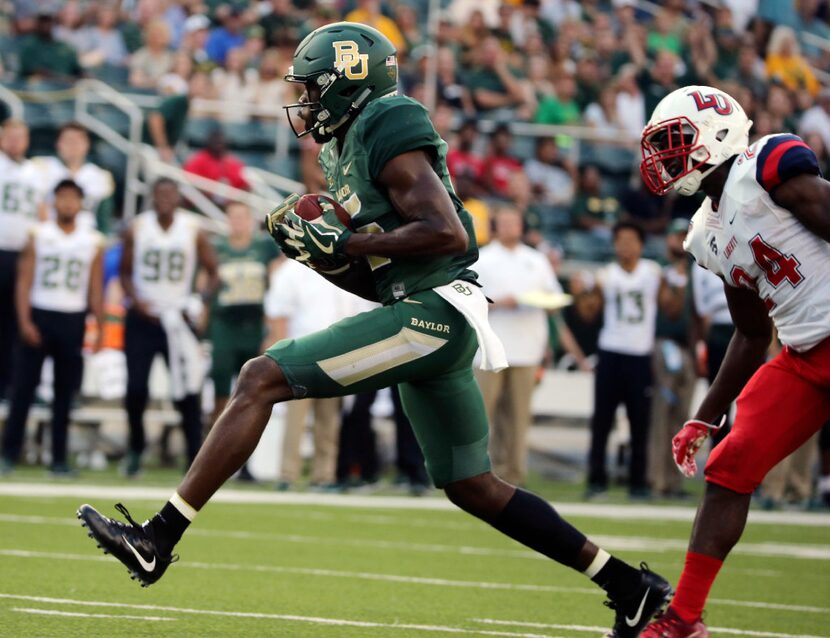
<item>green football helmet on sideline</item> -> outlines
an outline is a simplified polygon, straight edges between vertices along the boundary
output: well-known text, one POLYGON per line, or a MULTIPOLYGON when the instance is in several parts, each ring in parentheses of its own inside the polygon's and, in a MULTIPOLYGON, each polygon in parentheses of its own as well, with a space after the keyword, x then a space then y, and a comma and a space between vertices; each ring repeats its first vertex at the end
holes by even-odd
POLYGON ((359 23, 340 22, 324 26, 312 32, 297 46, 290 69, 284 80, 320 88, 320 96, 317 102, 301 102, 285 106, 290 126, 298 138, 310 133, 319 144, 331 140, 336 130, 353 119, 370 100, 396 93, 398 74, 396 50, 388 38, 375 29, 359 23), (313 120, 305 129, 297 129, 291 117, 291 109, 310 109, 313 120))

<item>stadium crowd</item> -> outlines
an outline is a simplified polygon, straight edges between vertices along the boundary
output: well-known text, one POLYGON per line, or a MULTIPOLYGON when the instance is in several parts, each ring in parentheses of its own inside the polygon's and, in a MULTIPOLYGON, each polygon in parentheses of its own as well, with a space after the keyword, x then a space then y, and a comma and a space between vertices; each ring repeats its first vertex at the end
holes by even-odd
MULTIPOLYGON (((797 132, 814 149, 827 175, 830 155, 830 5, 822 0, 666 0, 646 10, 633 0, 452 0, 442 3, 432 33, 424 0, 288 1, 237 2, 152 0, 0 2, 0 81, 28 96, 62 91, 82 78, 99 78, 125 94, 156 98, 145 114, 145 139, 165 162, 181 164, 187 172, 247 190, 244 165, 274 168, 300 179, 311 193, 326 191, 314 144, 303 138, 282 159, 241 139, 284 120, 281 107, 299 97, 283 79, 298 41, 318 26, 340 19, 368 24, 382 31, 399 49, 401 91, 431 105, 433 124, 449 145, 447 161, 457 191, 476 221, 476 235, 494 269, 526 268, 515 249, 520 244, 546 290, 561 293, 556 272, 575 303, 559 314, 530 310, 509 293, 495 300, 494 315, 506 312, 502 338, 510 343, 518 326, 544 324, 544 333, 512 366, 527 369, 513 382, 498 385, 480 377, 494 426, 503 429, 495 464, 516 483, 524 481, 529 397, 538 367, 560 361, 585 371, 598 367, 589 492, 599 496, 607 489, 606 441, 618 403, 625 402, 631 427, 631 495, 684 496, 669 459, 667 437, 685 418, 696 378, 712 375, 731 329, 718 309, 717 288, 700 281, 677 245, 699 198, 652 197, 639 180, 637 142, 648 115, 664 96, 686 83, 718 86, 737 98, 754 121, 752 140, 780 130, 797 132), (614 288, 613 265, 644 256, 642 317, 635 323, 614 288), (633 352, 610 334, 622 321, 641 325, 633 352), (607 374, 637 381, 621 394, 607 374), (612 262, 598 271, 582 262, 612 262)), ((13 162, 37 154, 30 167, 38 186, 33 216, 48 217, 59 183, 69 177, 83 189, 83 212, 110 240, 111 265, 119 259, 124 175, 118 165, 97 166, 99 143, 77 124, 65 121, 54 136, 34 135, 56 122, 32 123, 33 154, 19 138, 28 132, 22 122, 8 120, 0 147, 13 162)), ((372 397, 357 397, 345 418, 337 446, 341 406, 318 402, 294 410, 280 484, 287 488, 298 481, 299 432, 310 408, 315 414, 315 486, 377 477, 377 459, 366 453, 372 397)), ((264 340, 291 335, 328 315, 308 305, 328 300, 332 318, 342 312, 332 290, 314 295, 263 248, 257 258, 264 269, 246 275, 261 282, 249 305, 258 306, 248 352, 257 352, 264 340)), ((219 279, 239 252, 260 240, 251 234, 249 209, 217 199, 231 220, 231 238, 214 242, 219 279)), ((418 492, 426 481, 399 403, 395 403, 399 472, 418 492)), ((142 397, 134 397, 128 472, 137 473, 144 439, 138 435, 142 397)), ((245 356, 234 352, 230 369, 212 373, 219 406, 245 356)), ((786 477, 767 489, 771 501, 782 501, 787 480, 796 499, 807 499, 803 478, 786 477)), ((217 349, 215 312, 206 333, 217 349)), ((15 286, 4 271, 5 296, 15 286)), ((116 265, 107 276, 117 290, 116 265)), ((17 450, 3 449, 9 466, 17 450)), ((118 291, 109 294, 118 316, 118 291)), ((4 317, 6 335, 16 316, 4 317)), ((0 244, 5 253, 21 249, 0 244)))

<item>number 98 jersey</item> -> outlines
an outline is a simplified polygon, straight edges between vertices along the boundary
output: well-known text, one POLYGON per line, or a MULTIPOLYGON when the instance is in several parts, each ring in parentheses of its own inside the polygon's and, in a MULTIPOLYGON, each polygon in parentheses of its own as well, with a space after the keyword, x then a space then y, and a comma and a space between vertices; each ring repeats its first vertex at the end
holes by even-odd
POLYGON ((777 329, 781 342, 797 351, 807 351, 830 335, 830 245, 805 227, 786 209, 776 204, 770 195, 785 180, 800 174, 820 174, 815 153, 796 135, 780 134, 763 137, 741 154, 731 167, 717 210, 708 197, 694 216, 684 246, 700 265, 716 273, 729 285, 754 290, 764 302, 777 329))
POLYGON ((167 308, 183 306, 192 289, 197 259, 197 237, 199 229, 197 221, 190 213, 176 212, 171 225, 166 231, 159 225, 156 212, 151 210, 139 214, 132 223, 133 239, 133 280, 138 300, 148 304, 150 311, 157 315, 167 308))

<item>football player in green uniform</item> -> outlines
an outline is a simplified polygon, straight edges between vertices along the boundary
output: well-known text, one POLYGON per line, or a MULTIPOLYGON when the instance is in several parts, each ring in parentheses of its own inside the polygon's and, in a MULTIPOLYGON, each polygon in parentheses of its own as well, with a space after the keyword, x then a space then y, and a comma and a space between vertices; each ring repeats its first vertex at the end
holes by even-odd
POLYGON ((303 124, 297 132, 324 144, 319 157, 331 191, 351 217, 351 230, 337 218, 330 205, 317 220, 307 221, 291 210, 269 215, 269 229, 287 256, 312 266, 342 288, 384 304, 380 308, 337 323, 319 333, 278 343, 244 365, 230 400, 177 491, 154 518, 138 526, 119 503, 129 525, 106 517, 87 504, 77 513, 95 541, 121 561, 144 586, 158 581, 170 563, 172 549, 196 514, 254 450, 276 402, 297 398, 343 396, 396 385, 423 452, 431 479, 457 506, 547 557, 585 574, 606 591, 617 616, 609 636, 634 637, 672 594, 668 582, 642 565, 639 570, 599 549, 539 497, 500 480, 491 471, 487 452, 488 428, 483 402, 472 372, 473 355, 480 344, 485 366, 499 370, 505 355, 486 322, 486 301, 470 268, 478 258, 471 219, 454 192, 446 166, 446 144, 436 133, 423 106, 397 93, 397 61, 394 46, 378 31, 360 24, 335 23, 316 30, 299 44, 287 80, 305 85, 300 103, 285 108, 298 111, 303 124))
MULTIPOLYGON (((210 309, 208 333, 211 344, 211 377, 214 389, 214 407, 210 428, 224 410, 230 396, 233 378, 238 374, 244 363, 260 354, 264 349, 265 330, 263 304, 270 270, 280 253, 274 242, 265 234, 255 230, 254 221, 249 207, 245 203, 233 201, 224 206, 229 228, 228 237, 220 236, 213 242, 217 257, 220 287, 212 302, 210 309)), ((254 480, 246 466, 242 466, 238 476, 239 480, 254 480)))

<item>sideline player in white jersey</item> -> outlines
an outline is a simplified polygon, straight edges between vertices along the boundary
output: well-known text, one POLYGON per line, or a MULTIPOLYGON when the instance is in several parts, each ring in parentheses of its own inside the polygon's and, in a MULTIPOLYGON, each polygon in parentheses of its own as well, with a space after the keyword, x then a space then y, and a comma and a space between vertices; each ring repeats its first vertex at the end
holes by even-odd
POLYGON ((84 209, 78 219, 78 223, 90 226, 106 233, 112 220, 115 185, 112 173, 89 161, 90 141, 89 134, 85 127, 76 122, 68 122, 60 128, 55 144, 56 156, 42 156, 33 158, 32 163, 39 176, 46 201, 51 205, 51 195, 55 184, 65 179, 73 179, 84 191, 84 209))
MULTIPOLYGON (((200 293, 205 301, 217 290, 219 283, 217 260, 211 244, 192 216, 177 211, 181 199, 177 184, 168 178, 159 178, 152 187, 153 209, 139 214, 125 232, 120 274, 120 279, 128 305, 125 321, 125 351, 128 377, 125 403, 129 424, 129 446, 125 471, 128 476, 135 476, 140 470, 141 456, 145 446, 143 415, 148 399, 148 385, 150 370, 156 354, 162 354, 170 367, 170 344, 161 320, 165 310, 174 309, 183 313, 192 292, 197 269, 200 265, 207 274, 206 288, 200 293)), ((189 466, 201 446, 201 409, 199 392, 187 390, 174 402, 181 415, 189 466)))
POLYGON ((599 347, 595 378, 594 410, 591 422, 591 443, 589 457, 588 496, 597 496, 607 492, 606 449, 618 405, 624 403, 631 430, 631 456, 629 476, 629 495, 638 499, 649 495, 646 480, 648 430, 650 422, 650 391, 652 383, 652 355, 655 339, 657 299, 662 279, 661 268, 655 261, 641 258, 645 238, 644 231, 634 223, 620 222, 613 229, 614 246, 617 261, 602 269, 597 277, 604 299, 604 319, 599 338, 599 347))
POLYGON ((812 437, 830 417, 830 184, 822 178, 815 154, 798 136, 787 134, 768 135, 748 146, 750 122, 740 105, 728 94, 707 86, 689 86, 671 93, 659 103, 643 133, 641 173, 650 190, 661 195, 673 189, 686 196, 702 189, 707 197, 693 218, 685 245, 698 263, 721 277, 736 330, 729 345, 722 367, 693 420, 687 422, 673 441, 675 461, 687 477, 696 473, 695 453, 715 427, 714 422, 737 396, 737 415, 732 430, 711 454, 705 468, 706 490, 697 517, 675 599, 665 614, 646 628, 642 635, 651 638, 704 638, 709 635, 701 617, 709 591, 724 560, 743 532, 752 493, 770 469, 812 437), (780 355, 764 364, 773 322, 785 347, 780 355))
POLYGON ((82 351, 87 312, 91 311, 98 323, 99 340, 95 349, 100 349, 101 328, 103 316, 103 258, 104 238, 100 233, 76 222, 82 209, 83 191, 74 181, 64 180, 57 185, 54 192, 57 220, 41 222, 32 229, 20 259, 17 287, 17 311, 22 343, 16 353, 14 382, 9 415, 2 439, 2 465, 7 471, 18 461, 24 436, 28 412, 41 379, 41 368, 46 357, 52 357, 54 364, 54 399, 52 407, 52 472, 57 475, 71 474, 66 455, 70 405, 73 397, 80 387, 82 368, 82 351))
POLYGON ((38 189, 31 162, 25 158, 29 143, 29 129, 21 120, 7 119, 0 130, 0 342, 3 346, 0 350, 0 398, 4 397, 11 382, 12 356, 18 339, 17 322, 15 311, 15 289, 18 257, 26 242, 30 228, 38 219, 38 189))

